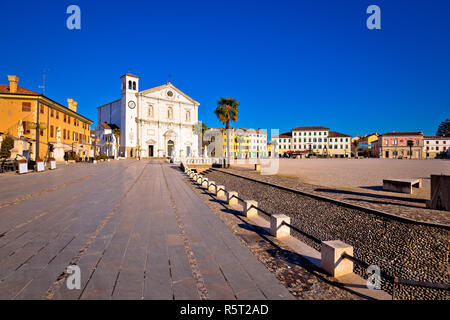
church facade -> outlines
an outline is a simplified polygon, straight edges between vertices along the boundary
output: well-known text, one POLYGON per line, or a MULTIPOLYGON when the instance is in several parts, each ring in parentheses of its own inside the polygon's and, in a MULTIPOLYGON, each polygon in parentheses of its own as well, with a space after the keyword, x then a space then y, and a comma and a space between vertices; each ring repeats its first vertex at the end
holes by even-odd
MULTIPOLYGON (((195 130, 198 119, 198 111, 199 103, 181 91, 169 82, 160 86, 145 90, 139 92, 139 77, 131 74, 126 74, 121 77, 121 98, 117 100, 98 107, 98 123, 97 132, 101 132, 101 124, 114 125, 120 129, 120 137, 116 143, 119 156, 128 157, 195 157, 199 156, 199 136, 195 130)), ((101 145, 101 137, 97 137, 101 145)))

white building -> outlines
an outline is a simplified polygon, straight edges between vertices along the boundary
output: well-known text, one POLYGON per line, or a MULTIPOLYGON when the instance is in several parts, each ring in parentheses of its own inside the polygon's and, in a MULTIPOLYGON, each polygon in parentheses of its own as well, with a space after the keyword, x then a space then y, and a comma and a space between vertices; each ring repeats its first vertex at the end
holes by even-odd
POLYGON ((194 126, 198 121, 198 111, 199 103, 185 94, 169 82, 160 86, 145 90, 139 92, 139 77, 131 74, 126 74, 121 77, 122 85, 121 98, 112 102, 98 107, 98 124, 105 123, 119 127, 121 131, 119 152, 121 156, 134 157, 138 154, 143 157, 194 157, 199 155, 198 148, 199 137, 194 132, 194 126))
POLYGON ((426 158, 447 157, 448 152, 450 145, 450 136, 448 137, 436 136, 424 136, 423 141, 424 141, 423 152, 424 157, 426 158))
POLYGON ((96 144, 101 154, 106 155, 110 157, 115 157, 120 156, 119 149, 120 145, 120 141, 115 137, 114 133, 114 129, 119 128, 114 124, 100 123, 96 128, 95 137, 100 140, 96 144))
POLYGON ((329 157, 351 157, 351 136, 344 134, 332 131, 328 128, 320 126, 310 126, 306 127, 297 127, 288 132, 272 137, 272 144, 273 152, 282 157, 286 152, 301 157, 307 154, 311 154, 329 157))

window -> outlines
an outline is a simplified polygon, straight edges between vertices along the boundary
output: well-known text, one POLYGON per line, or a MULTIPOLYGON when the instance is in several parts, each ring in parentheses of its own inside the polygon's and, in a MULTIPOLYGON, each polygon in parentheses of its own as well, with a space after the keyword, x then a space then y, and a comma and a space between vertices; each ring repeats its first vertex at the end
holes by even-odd
POLYGON ((63 129, 63 138, 65 141, 66 137, 66 129, 63 129))
POLYGON ((52 108, 50 111, 50 116, 53 117, 54 117, 54 111, 52 108))
POLYGON ((72 123, 71 122, 71 118, 72 117, 68 116, 68 124, 72 123))
POLYGON ((67 139, 70 140, 70 130, 67 130, 67 139))
POLYGON ((56 111, 56 119, 59 119, 59 113, 60 112, 56 111))
POLYGON ((40 136, 44 136, 44 130, 40 129, 40 136))
POLYGON ((44 114, 44 110, 45 106, 43 104, 40 108, 40 113, 43 114, 44 114))
POLYGON ((148 110, 148 117, 152 118, 153 116, 153 106, 151 105, 149 105, 148 110))
POLYGON ((30 134, 30 129, 29 122, 27 121, 23 121, 23 129, 25 134, 30 134))
POLYGON ((64 115, 64 122, 66 123, 67 122, 67 118, 65 114, 64 115))
POLYGON ((440 150, 439 149, 438 145, 437 147, 436 145, 436 151, 440 150))
POLYGON ((50 127, 50 137, 53 138, 54 136, 54 127, 52 124, 50 127))
POLYGON ((132 83, 130 80, 128 84, 128 89, 131 90, 132 88, 132 83))
POLYGON ((136 82, 133 82, 133 90, 136 90, 136 82))
POLYGON ((29 102, 23 102, 22 105, 22 112, 30 112, 31 110, 31 103, 29 102))

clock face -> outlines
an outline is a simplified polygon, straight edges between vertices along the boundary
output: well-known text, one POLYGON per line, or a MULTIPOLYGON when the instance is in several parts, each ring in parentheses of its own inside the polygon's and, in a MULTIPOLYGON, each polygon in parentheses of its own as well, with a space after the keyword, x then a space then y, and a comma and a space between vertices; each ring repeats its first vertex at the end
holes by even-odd
POLYGON ((128 102, 128 106, 130 109, 134 109, 136 107, 136 103, 134 101, 130 101, 128 102))

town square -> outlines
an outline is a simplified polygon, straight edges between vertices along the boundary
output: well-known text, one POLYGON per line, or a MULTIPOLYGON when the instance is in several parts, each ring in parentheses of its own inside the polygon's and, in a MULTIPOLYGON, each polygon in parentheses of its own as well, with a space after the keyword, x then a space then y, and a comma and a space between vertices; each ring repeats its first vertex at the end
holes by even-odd
POLYGON ((285 306, 292 313, 306 300, 333 301, 444 301, 450 298, 449 252, 450 248, 450 127, 449 72, 450 32, 435 34, 450 23, 444 13, 450 9, 448 2, 414 0, 408 14, 422 22, 412 40, 406 17, 396 19, 405 7, 384 1, 369 3, 353 0, 341 6, 332 2, 288 1, 189 3, 177 0, 169 10, 161 3, 132 0, 129 4, 109 2, 107 19, 100 3, 82 1, 70 5, 30 2, 25 8, 9 2, 1 13, 9 49, 1 53, 0 84, 0 300, 154 300, 178 303, 169 309, 174 318, 226 318, 234 316, 272 318, 285 306), (21 14, 27 22, 18 29, 6 12, 21 14), (25 42, 38 47, 32 54, 25 42), (33 29, 32 21, 39 21, 39 28, 33 29), (38 43, 38 31, 46 36, 38 43), (32 12, 42 12, 39 20, 32 12), (421 49, 410 49, 420 43, 421 49))

